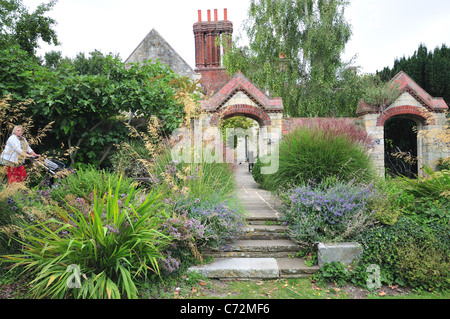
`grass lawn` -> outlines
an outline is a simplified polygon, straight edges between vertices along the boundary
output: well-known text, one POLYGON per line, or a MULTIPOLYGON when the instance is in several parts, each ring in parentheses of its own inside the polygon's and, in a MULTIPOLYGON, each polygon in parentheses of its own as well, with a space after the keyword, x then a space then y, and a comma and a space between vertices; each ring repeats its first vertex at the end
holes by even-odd
POLYGON ((310 278, 281 279, 275 280, 224 280, 208 279, 194 275, 190 277, 187 276, 171 281, 157 287, 153 286, 144 292, 142 298, 175 299, 450 299, 450 292, 437 294, 424 292, 418 293, 409 288, 404 288, 397 286, 384 286, 377 290, 371 292, 362 288, 348 285, 342 287, 338 287, 331 284, 321 288, 313 283, 310 278))
MULTIPOLYGON (((324 287, 319 287, 309 278, 304 278, 269 280, 219 280, 207 278, 194 274, 172 277, 159 284, 149 283, 140 285, 140 299, 185 299, 213 299, 254 299, 270 299, 274 300, 289 299, 303 299, 307 300, 334 299, 346 300, 359 299, 450 299, 450 292, 437 293, 417 292, 409 288, 400 287, 396 285, 392 286, 384 286, 374 291, 369 291, 359 287, 348 285, 341 287, 330 284, 324 287)), ((12 277, 6 276, 0 282, 0 299, 24 299, 26 290, 26 281, 14 281, 12 277)))

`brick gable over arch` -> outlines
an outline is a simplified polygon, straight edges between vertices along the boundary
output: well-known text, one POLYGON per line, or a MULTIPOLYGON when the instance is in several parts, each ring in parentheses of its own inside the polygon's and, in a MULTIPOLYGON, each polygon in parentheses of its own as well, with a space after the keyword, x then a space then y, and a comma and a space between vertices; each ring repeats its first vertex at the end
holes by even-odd
MULTIPOLYGON (((398 85, 398 94, 397 99, 406 93, 413 97, 416 103, 416 107, 411 107, 414 105, 401 105, 398 103, 392 103, 386 110, 392 107, 409 106, 409 108, 404 108, 402 114, 407 114, 403 112, 410 110, 413 114, 418 115, 417 112, 420 107, 432 113, 440 113, 448 111, 448 107, 442 97, 432 97, 424 90, 410 77, 403 71, 400 71, 395 77, 391 79, 391 83, 398 85)), ((384 112, 378 106, 370 105, 363 101, 358 104, 357 113, 358 116, 362 116, 366 114, 381 114, 384 112)))
POLYGON ((268 96, 263 92, 240 72, 237 72, 220 90, 209 99, 202 101, 202 109, 211 115, 211 119, 210 124, 215 126, 219 124, 219 119, 240 115, 246 116, 255 119, 261 126, 271 126, 276 125, 281 127, 281 119, 283 111, 283 104, 281 98, 272 98, 268 96))
MULTIPOLYGON (((374 146, 371 150, 371 154, 377 171, 380 175, 384 175, 385 169, 385 134, 384 130, 386 121, 394 117, 418 119, 417 124, 417 160, 419 168, 425 165, 435 168, 437 159, 449 156, 442 148, 437 148, 434 142, 426 138, 420 133, 432 130, 439 130, 446 129, 447 125, 446 113, 448 110, 448 106, 442 98, 431 96, 409 77, 405 72, 401 71, 390 82, 395 83, 398 88, 398 93, 397 97, 391 104, 381 108, 377 106, 369 105, 363 101, 358 104, 357 114, 362 120, 367 132, 374 142, 374 146)), ((422 171, 419 169, 419 175, 422 171)))

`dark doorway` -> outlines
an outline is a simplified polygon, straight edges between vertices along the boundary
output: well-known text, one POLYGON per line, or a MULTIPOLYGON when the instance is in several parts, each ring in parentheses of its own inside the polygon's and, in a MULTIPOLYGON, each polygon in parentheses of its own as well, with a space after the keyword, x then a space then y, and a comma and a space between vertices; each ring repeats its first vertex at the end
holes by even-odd
POLYGON ((416 177, 418 173, 417 156, 417 123, 412 119, 401 117, 395 117, 387 120, 384 127, 385 162, 386 173, 392 176, 398 176, 400 175, 412 178, 416 177))

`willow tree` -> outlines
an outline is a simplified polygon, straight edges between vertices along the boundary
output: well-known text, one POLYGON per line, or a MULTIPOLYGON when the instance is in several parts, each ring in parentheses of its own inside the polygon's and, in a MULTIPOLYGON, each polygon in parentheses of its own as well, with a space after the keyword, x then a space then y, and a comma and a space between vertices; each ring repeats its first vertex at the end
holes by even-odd
POLYGON ((244 24, 244 29, 248 38, 249 46, 238 47, 235 40, 224 56, 224 64, 230 74, 241 71, 260 87, 270 91, 271 95, 283 97, 286 115, 293 116, 328 116, 333 114, 333 94, 339 71, 343 65, 341 55, 351 35, 351 29, 344 17, 344 11, 348 2, 344 0, 251 0, 248 16, 244 24))

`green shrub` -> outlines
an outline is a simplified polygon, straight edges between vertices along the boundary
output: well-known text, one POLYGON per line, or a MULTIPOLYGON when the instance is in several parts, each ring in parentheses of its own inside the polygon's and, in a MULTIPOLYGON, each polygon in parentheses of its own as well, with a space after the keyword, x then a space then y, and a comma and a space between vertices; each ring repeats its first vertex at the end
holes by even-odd
POLYGON ((185 198, 179 197, 172 208, 173 212, 173 217, 166 220, 162 226, 162 232, 167 234, 174 238, 170 248, 164 253, 166 257, 163 261, 162 267, 167 273, 172 274, 180 269, 182 270, 195 263, 203 262, 203 257, 201 253, 201 249, 208 248, 214 248, 225 249, 233 242, 239 238, 242 233, 244 222, 243 216, 238 207, 235 206, 233 201, 228 200, 218 203, 216 199, 209 200, 207 199, 196 199, 189 197, 185 198))
POLYGON ((15 250, 18 248, 14 241, 11 241, 11 238, 16 236, 18 229, 23 223, 23 214, 22 205, 19 203, 12 197, 7 197, 0 200, 0 254, 5 254, 15 250))
POLYGON ((122 144, 115 153, 110 156, 110 160, 114 171, 119 174, 123 174, 124 176, 132 178, 141 177, 145 177, 147 172, 144 164, 142 160, 148 158, 148 152, 143 141, 139 140, 133 140, 122 144))
POLYGON ((119 180, 114 192, 99 198, 95 197, 92 209, 86 212, 73 208, 69 211, 61 210, 58 220, 52 220, 32 226, 26 230, 20 243, 23 247, 23 253, 3 257, 3 261, 13 263, 13 268, 19 268, 31 276, 30 293, 33 298, 67 298, 98 299, 137 298, 137 288, 135 282, 137 278, 159 273, 158 262, 163 258, 161 252, 170 242, 170 238, 162 234, 158 231, 166 217, 157 196, 157 190, 150 193, 143 202, 133 203, 135 189, 130 187, 126 192, 128 196, 119 199, 122 188, 119 180))
POLYGON ((205 195, 209 199, 216 198, 219 202, 234 194, 235 188, 235 181, 233 175, 233 166, 227 163, 222 163, 202 161, 199 163, 189 163, 179 162, 172 160, 170 145, 166 145, 160 155, 155 158, 155 162, 148 167, 148 173, 151 178, 150 188, 153 185, 158 185, 163 192, 165 197, 174 199, 181 193, 184 197, 188 191, 190 197, 197 198, 205 198, 205 195))
POLYGON ((133 180, 129 178, 121 178, 119 174, 103 170, 99 170, 92 166, 85 169, 77 169, 75 173, 69 175, 63 179, 59 179, 57 184, 52 187, 49 192, 52 199, 58 202, 63 202, 68 194, 72 198, 82 198, 86 200, 91 200, 94 191, 100 196, 102 196, 109 191, 110 185, 120 185, 120 194, 126 193, 133 183, 133 180))
POLYGON ((171 273, 185 267, 187 263, 191 263, 196 260, 202 262, 202 257, 199 251, 200 247, 222 247, 235 239, 240 232, 243 221, 242 212, 237 201, 234 197, 235 191, 235 183, 233 175, 233 166, 226 163, 207 162, 195 163, 176 162, 172 159, 170 145, 164 145, 160 153, 154 157, 154 161, 146 165, 147 175, 150 181, 144 185, 150 188, 157 187, 160 192, 162 201, 169 216, 162 228, 162 232, 170 234, 174 237, 172 248, 166 251, 163 266, 166 272, 171 273))
POLYGON ((437 161, 437 168, 439 171, 446 170, 450 170, 450 157, 445 157, 447 158, 442 158, 437 161))
POLYGON ((20 247, 18 243, 13 239, 21 234, 22 230, 33 224, 48 220, 55 212, 57 209, 46 204, 47 200, 43 199, 44 195, 48 195, 47 191, 41 191, 34 189, 30 189, 22 184, 17 183, 7 187, 0 192, 0 254, 11 253, 18 251, 20 247))
POLYGON ((430 290, 446 289, 450 288, 450 244, 449 229, 439 225, 430 225, 425 227, 406 217, 400 217, 394 225, 387 225, 366 231, 354 239, 362 244, 364 249, 357 271, 354 278, 359 278, 359 284, 363 285, 367 283, 361 279, 365 278, 364 272, 368 265, 374 264, 380 267, 382 284, 391 284, 395 283, 430 290))
POLYGON ((207 247, 216 247, 223 248, 238 239, 242 233, 244 224, 245 223, 242 212, 231 202, 229 200, 221 202, 206 200, 201 200, 197 203, 192 205, 187 213, 187 216, 197 219, 205 228, 205 233, 203 239, 207 247))
POLYGON ((422 224, 437 223, 444 225, 450 225, 450 171, 446 170, 438 171, 433 171, 430 167, 426 166, 423 169, 426 175, 424 176, 418 176, 417 179, 408 179, 404 177, 401 178, 404 186, 405 193, 415 197, 415 206, 406 213, 409 216, 413 219, 422 224))
POLYGON ((415 197, 411 194, 404 192, 404 183, 398 179, 387 177, 385 178, 376 180, 375 185, 375 194, 369 204, 370 209, 375 212, 375 218, 383 224, 392 225, 397 221, 400 216, 407 214, 415 209, 415 197))
POLYGON ((426 175, 424 176, 418 176, 417 179, 409 179, 405 177, 402 178, 406 185, 405 191, 411 194, 420 199, 428 199, 439 200, 443 198, 446 198, 450 200, 450 171, 446 170, 434 172, 432 168, 428 166, 424 166, 422 169, 426 175))
POLYGON ((369 182, 373 177, 373 172, 372 162, 364 146, 359 142, 352 139, 344 133, 338 133, 332 129, 305 126, 299 128, 283 138, 279 146, 279 167, 277 172, 273 174, 265 176, 263 186, 265 188, 272 191, 306 183, 310 180, 315 180, 317 183, 331 176, 335 176, 342 181, 347 181, 354 180, 358 182, 369 182))
POLYGON ((319 272, 313 275, 313 279, 315 280, 318 285, 323 285, 330 282, 335 284, 340 287, 345 285, 350 280, 351 276, 351 272, 349 271, 349 267, 342 263, 338 262, 329 262, 331 263, 326 263, 320 268, 319 272))
POLYGON ((252 171, 252 176, 255 181, 260 184, 263 184, 264 180, 264 176, 265 175, 261 174, 261 166, 263 165, 261 160, 259 156, 253 166, 252 171))
POLYGON ((445 250, 440 247, 440 244, 435 237, 430 236, 429 238, 425 238, 419 242, 415 239, 411 237, 404 241, 399 243, 397 250, 399 259, 398 270, 407 281, 409 286, 416 287, 421 289, 432 290, 446 289, 450 288, 450 262, 449 258, 444 256, 445 250))
POLYGON ((425 199, 421 199, 416 202, 416 206, 404 215, 406 215, 420 224, 425 225, 432 224, 436 223, 445 226, 450 227, 450 201, 446 199, 437 200, 425 199))

